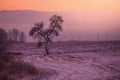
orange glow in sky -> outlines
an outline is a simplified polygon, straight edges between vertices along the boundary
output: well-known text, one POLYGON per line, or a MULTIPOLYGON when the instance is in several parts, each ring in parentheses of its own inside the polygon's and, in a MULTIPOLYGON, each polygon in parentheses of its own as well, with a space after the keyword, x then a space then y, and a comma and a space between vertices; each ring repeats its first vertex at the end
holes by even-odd
POLYGON ((96 9, 94 10, 98 9, 97 10, 99 9, 112 10, 118 10, 116 11, 120 10, 120 0, 0 0, 0 10, 31 10, 46 11, 64 11, 79 10, 89 10, 93 9, 91 10, 96 9))

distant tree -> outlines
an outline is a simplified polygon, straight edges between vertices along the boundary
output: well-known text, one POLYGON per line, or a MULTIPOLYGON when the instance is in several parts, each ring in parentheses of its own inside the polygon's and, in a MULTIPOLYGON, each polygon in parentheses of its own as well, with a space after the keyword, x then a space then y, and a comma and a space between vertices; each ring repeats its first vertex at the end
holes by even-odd
POLYGON ((53 15, 49 20, 50 21, 50 25, 48 29, 43 29, 44 25, 44 23, 42 22, 35 23, 34 26, 30 31, 30 36, 32 36, 35 40, 36 38, 38 42, 38 46, 42 46, 40 45, 45 44, 45 49, 47 56, 49 54, 48 43, 51 42, 53 37, 55 36, 59 36, 59 32, 62 31, 62 25, 63 21, 62 17, 57 15, 53 15))
POLYGON ((25 42, 25 38, 26 40, 24 32, 22 31, 17 30, 19 29, 11 29, 13 30, 9 30, 8 33, 8 42, 25 42))
POLYGON ((3 29, 0 28, 0 43, 3 43, 7 41, 7 32, 3 29))
POLYGON ((8 42, 12 42, 13 38, 12 40, 12 31, 10 29, 8 32, 8 42))
POLYGON ((21 31, 19 37, 20 42, 23 42, 21 43, 25 42, 26 39, 25 36, 24 32, 21 31))
POLYGON ((12 29, 12 41, 14 42, 18 42, 19 32, 19 30, 17 29, 12 29))
POLYGON ((0 28, 0 52, 4 50, 2 49, 5 49, 5 44, 7 41, 7 33, 4 29, 0 28))

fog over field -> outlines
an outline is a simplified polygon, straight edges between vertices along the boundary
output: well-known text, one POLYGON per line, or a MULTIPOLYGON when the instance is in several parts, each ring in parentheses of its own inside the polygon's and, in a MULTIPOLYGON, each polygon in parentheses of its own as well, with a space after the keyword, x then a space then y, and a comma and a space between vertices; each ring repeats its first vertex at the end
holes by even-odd
POLYGON ((25 32, 27 36, 27 41, 32 42, 30 41, 34 41, 29 36, 29 30, 35 25, 33 24, 40 21, 44 21, 45 22, 45 26, 48 27, 49 25, 49 18, 53 15, 55 14, 60 15, 62 16, 64 20, 63 27, 63 32, 61 32, 61 36, 55 39, 56 40, 78 40, 85 41, 83 40, 92 41, 101 40, 105 41, 106 39, 106 35, 108 38, 108 40, 120 40, 120 36, 119 38, 120 32, 120 15, 119 17, 120 12, 116 11, 104 10, 88 10, 74 11, 56 12, 44 12, 40 11, 26 10, 2 10, 4 11, 0 11, 0 27, 1 27, 7 30, 14 28, 21 30, 25 32))

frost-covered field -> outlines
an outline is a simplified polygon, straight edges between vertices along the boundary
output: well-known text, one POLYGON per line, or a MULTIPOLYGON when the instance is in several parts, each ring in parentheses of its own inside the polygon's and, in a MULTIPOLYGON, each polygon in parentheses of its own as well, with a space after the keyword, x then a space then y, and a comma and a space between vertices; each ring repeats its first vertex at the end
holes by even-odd
POLYGON ((27 76, 22 79, 23 80, 120 80, 120 42, 80 42, 68 41, 70 42, 57 42, 50 45, 50 52, 51 54, 46 56, 42 55, 45 53, 44 48, 44 46, 37 48, 35 44, 33 43, 16 43, 8 47, 8 51, 11 52, 18 54, 22 54, 21 55, 17 55, 21 58, 22 61, 29 63, 33 65, 37 68, 43 68, 51 71, 48 71, 48 73, 52 73, 52 75, 48 75, 44 77, 40 78, 39 76, 27 76), (53 70, 53 74, 52 72, 53 70))

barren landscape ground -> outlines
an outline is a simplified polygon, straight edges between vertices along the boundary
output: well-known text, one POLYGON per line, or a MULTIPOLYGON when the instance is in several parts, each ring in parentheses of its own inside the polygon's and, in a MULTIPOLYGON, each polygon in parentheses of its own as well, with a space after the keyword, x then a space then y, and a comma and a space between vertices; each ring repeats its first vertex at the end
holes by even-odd
POLYGON ((37 48, 35 43, 17 43, 13 44, 8 47, 8 51, 11 52, 18 54, 17 56, 19 57, 21 61, 28 63, 34 66, 40 71, 41 70, 42 72, 38 75, 30 75, 22 77, 20 80, 120 80, 120 42, 118 41, 100 42, 93 42, 85 41, 81 42, 77 41, 65 41, 63 42, 56 42, 52 44, 49 46, 50 50, 50 55, 45 55, 44 57, 45 52, 44 50, 44 46, 37 48))

